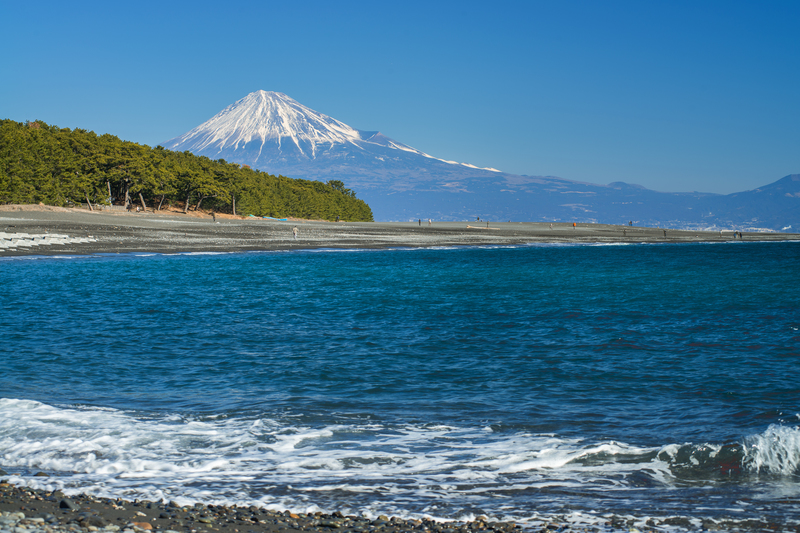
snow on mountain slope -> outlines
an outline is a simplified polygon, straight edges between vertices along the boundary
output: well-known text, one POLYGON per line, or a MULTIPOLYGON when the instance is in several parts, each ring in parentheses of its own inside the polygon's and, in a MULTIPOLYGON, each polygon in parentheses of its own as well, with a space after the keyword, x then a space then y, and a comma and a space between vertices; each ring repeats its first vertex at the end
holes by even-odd
POLYGON ((316 145, 323 143, 351 143, 361 140, 359 132, 343 123, 309 109, 282 93, 257 91, 234 103, 204 123, 181 136, 166 142, 165 147, 177 146, 195 152, 201 152, 210 149, 223 150, 227 148, 239 148, 255 141, 262 146, 269 141, 277 142, 279 146, 287 142, 292 143, 307 157, 314 157, 316 145), (310 153, 305 153, 304 146, 311 149, 310 153))
MULTIPOLYGON (((260 90, 252 93, 232 104, 207 121, 186 133, 163 144, 165 148, 182 151, 187 150, 199 155, 243 161, 252 166, 268 169, 271 162, 289 164, 315 159, 322 153, 344 145, 363 151, 371 152, 373 147, 400 151, 451 164, 457 163, 439 159, 391 139, 377 132, 366 132, 355 129, 340 121, 306 107, 283 93, 260 90)), ((473 165, 463 165, 474 169, 473 165)), ((375 154, 378 158, 384 154, 375 154)))

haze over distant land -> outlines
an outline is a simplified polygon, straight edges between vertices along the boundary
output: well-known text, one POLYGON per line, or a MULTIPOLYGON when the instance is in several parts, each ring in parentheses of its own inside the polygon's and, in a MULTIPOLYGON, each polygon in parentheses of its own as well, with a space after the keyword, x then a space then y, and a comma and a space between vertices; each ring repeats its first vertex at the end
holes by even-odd
POLYGON ((232 104, 207 121, 181 136, 163 143, 166 148, 248 165, 273 174, 324 181, 335 179, 342 181, 370 205, 376 220, 407 220, 431 218, 438 220, 470 220, 567 221, 621 224, 631 221, 638 225, 684 228, 770 230, 787 230, 800 227, 800 174, 790 175, 754 190, 724 195, 705 193, 663 193, 619 181, 605 185, 572 181, 550 176, 517 175, 441 159, 389 138, 377 131, 360 130, 306 107, 283 93, 262 91, 254 92, 232 104))

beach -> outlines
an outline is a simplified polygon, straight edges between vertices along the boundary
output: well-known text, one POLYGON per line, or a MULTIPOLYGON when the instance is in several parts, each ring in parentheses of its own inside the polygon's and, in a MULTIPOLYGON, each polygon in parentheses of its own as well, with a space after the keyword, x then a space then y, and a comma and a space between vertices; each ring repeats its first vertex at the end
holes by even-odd
POLYGON ((176 502, 133 501, 82 494, 67 497, 63 492, 19 487, 0 481, 0 531, 18 533, 93 533, 98 532, 147 533, 151 532, 172 533, 257 533, 300 532, 329 533, 335 531, 354 533, 395 533, 406 532, 429 533, 506 533, 525 531, 571 533, 627 531, 631 532, 735 530, 744 531, 767 531, 796 530, 783 524, 760 519, 730 521, 694 521, 681 517, 642 521, 630 516, 608 516, 604 523, 591 526, 571 524, 569 520, 555 520, 526 527, 510 522, 498 522, 481 515, 472 521, 439 521, 428 519, 405 519, 382 515, 372 519, 338 512, 327 514, 321 512, 309 513, 270 510, 253 506, 245 507, 205 504, 182 505, 176 502))
POLYGON ((149 531, 203 533, 219 531, 230 533, 270 533, 284 531, 327 532, 337 530, 356 532, 378 531, 389 533, 404 531, 451 533, 465 533, 469 531, 509 532, 521 529, 518 525, 506 522, 491 522, 483 516, 472 522, 437 522, 430 520, 404 520, 394 517, 381 516, 372 520, 357 516, 346 516, 341 513, 325 514, 320 512, 307 514, 273 511, 255 507, 219 506, 202 504, 184 505, 174 502, 129 501, 83 495, 68 497, 60 491, 35 490, 0 482, 0 531, 18 533, 83 531, 88 532, 104 531, 113 532, 143 533, 149 531))
POLYGON ((442 222, 424 220, 409 222, 336 222, 301 220, 280 220, 251 217, 246 218, 196 213, 127 212, 99 211, 41 206, 9 206, 0 206, 0 256, 123 253, 231 252, 335 248, 368 248, 509 245, 540 243, 665 243, 797 240, 800 235, 785 233, 742 233, 740 238, 732 231, 699 231, 602 224, 486 221, 442 222), (47 235, 58 235, 60 239, 47 239, 47 235), (296 238, 292 228, 297 228, 296 238))

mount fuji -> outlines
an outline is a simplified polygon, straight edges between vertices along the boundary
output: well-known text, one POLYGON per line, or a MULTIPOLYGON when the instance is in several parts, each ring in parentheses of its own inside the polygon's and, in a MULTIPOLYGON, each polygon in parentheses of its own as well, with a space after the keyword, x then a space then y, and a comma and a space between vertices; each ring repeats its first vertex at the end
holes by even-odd
POLYGON ((625 223, 633 219, 637 224, 682 228, 726 228, 779 230, 787 226, 800 227, 800 175, 791 175, 759 189, 730 195, 703 193, 662 193, 620 182, 605 185, 577 182, 549 176, 516 175, 437 158, 374 131, 359 130, 307 107, 280 92, 257 91, 235 102, 207 121, 184 134, 161 144, 166 148, 234 162, 274 174, 319 181, 340 180, 371 206, 375 220, 415 220, 420 217, 441 220, 496 220, 625 223))

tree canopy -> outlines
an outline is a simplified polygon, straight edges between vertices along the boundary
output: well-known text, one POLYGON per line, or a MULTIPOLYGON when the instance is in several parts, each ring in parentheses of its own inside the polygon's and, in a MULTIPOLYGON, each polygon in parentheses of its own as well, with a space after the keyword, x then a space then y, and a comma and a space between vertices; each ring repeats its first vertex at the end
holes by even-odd
POLYGON ((184 210, 206 208, 237 214, 334 220, 337 216, 344 220, 373 221, 371 209, 340 181, 332 180, 325 183, 273 175, 223 160, 214 160, 188 152, 175 152, 121 140, 116 136, 77 129, 62 128, 39 121, 21 123, 5 119, 0 121, 0 203, 40 203, 63 206, 75 203, 131 205, 135 204, 158 210, 166 205, 181 206, 184 210))

